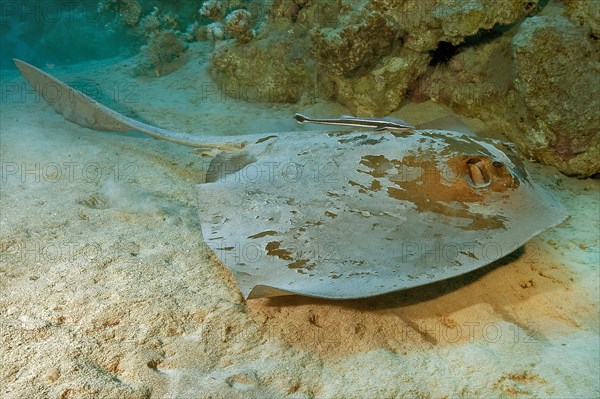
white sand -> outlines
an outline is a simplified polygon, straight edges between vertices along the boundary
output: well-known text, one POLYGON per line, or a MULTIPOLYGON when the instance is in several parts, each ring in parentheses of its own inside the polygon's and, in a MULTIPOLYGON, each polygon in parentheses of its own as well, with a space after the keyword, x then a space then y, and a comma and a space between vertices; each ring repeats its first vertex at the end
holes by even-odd
MULTIPOLYGON (((557 174, 552 168, 529 164, 533 177, 560 198, 572 218, 528 243, 520 257, 448 282, 371 299, 339 302, 296 297, 243 301, 229 272, 213 258, 201 237, 194 186, 202 182, 207 162, 187 148, 138 136, 97 133, 68 123, 32 94, 20 97, 26 83, 13 72, 2 72, 0 231, 0 396, 8 398, 210 398, 575 397, 599 397, 599 254, 600 182, 571 179, 557 174), (19 94, 6 94, 18 86, 19 94)), ((319 116, 344 114, 344 108, 333 104, 279 105, 247 104, 214 93, 203 60, 208 48, 194 47, 197 57, 176 73, 159 79, 129 77, 131 61, 92 63, 51 71, 68 82, 87 77, 107 91, 119 87, 119 99, 145 119, 166 128, 210 134, 237 134, 302 129, 289 117, 296 111, 319 116)), ((395 115, 416 123, 448 112, 432 103, 407 106, 395 115)), ((475 129, 486 131, 483 123, 471 120, 475 129)))

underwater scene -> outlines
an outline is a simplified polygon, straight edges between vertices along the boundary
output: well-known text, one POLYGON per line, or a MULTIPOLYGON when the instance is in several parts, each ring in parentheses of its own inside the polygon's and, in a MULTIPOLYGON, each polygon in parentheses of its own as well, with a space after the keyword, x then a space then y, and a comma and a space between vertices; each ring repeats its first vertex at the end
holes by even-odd
POLYGON ((600 389, 600 0, 0 0, 0 389, 0 398, 228 399, 233 398, 599 398, 600 389))

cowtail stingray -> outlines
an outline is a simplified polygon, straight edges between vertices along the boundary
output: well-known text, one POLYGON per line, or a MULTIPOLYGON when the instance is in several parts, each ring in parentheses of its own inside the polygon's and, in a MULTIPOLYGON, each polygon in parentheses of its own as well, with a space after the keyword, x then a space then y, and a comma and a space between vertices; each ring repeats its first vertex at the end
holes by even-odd
POLYGON ((83 127, 101 131, 120 132, 137 131, 155 138, 218 152, 209 164, 205 182, 197 186, 198 208, 204 240, 233 275, 244 297, 251 298, 293 294, 332 299, 362 298, 415 287, 462 275, 491 263, 516 250, 534 236, 562 222, 566 217, 565 211, 553 197, 531 179, 512 144, 478 137, 464 132, 412 126, 398 119, 344 117, 333 119, 314 119, 296 113, 297 122, 347 126, 348 130, 248 134, 234 137, 194 135, 169 131, 134 120, 107 107, 29 64, 15 59, 16 66, 37 92, 66 119, 83 127), (63 93, 50 96, 49 85, 63 93))

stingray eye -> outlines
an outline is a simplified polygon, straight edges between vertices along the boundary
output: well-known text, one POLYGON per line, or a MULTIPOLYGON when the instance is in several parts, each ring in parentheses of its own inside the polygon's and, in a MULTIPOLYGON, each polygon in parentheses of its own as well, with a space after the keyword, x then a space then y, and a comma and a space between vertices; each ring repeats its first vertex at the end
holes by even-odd
POLYGON ((484 161, 479 158, 470 158, 466 164, 468 171, 470 179, 470 184, 476 188, 482 188, 488 186, 490 183, 490 176, 484 161))
POLYGON ((504 163, 503 163, 499 161, 495 161, 491 164, 496 168, 500 168, 504 166, 504 163))

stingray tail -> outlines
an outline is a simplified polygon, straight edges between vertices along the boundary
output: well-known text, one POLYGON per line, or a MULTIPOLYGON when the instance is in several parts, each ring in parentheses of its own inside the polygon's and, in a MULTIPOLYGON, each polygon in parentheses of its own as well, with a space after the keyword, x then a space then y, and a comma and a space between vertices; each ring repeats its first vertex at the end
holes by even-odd
POLYGON ((155 138, 193 147, 202 148, 211 148, 225 150, 230 150, 242 148, 242 144, 225 143, 221 144, 208 144, 201 141, 195 136, 183 133, 170 131, 134 120, 111 109, 99 103, 83 93, 35 67, 21 60, 13 59, 22 76, 28 81, 33 88, 53 109, 67 120, 83 127, 99 131, 120 132, 137 131, 155 138))

